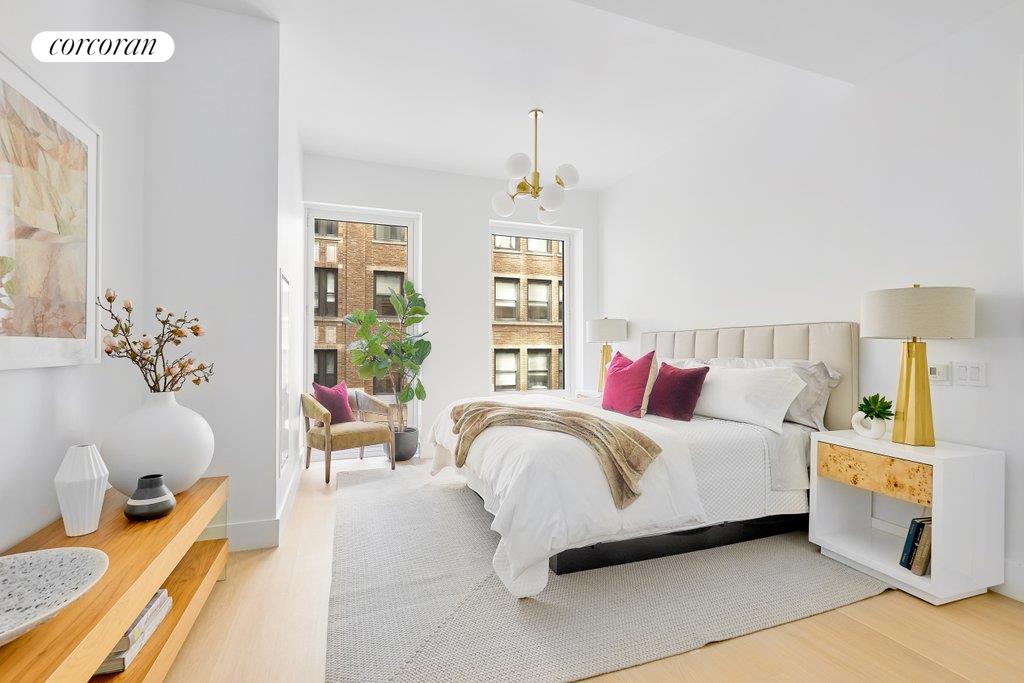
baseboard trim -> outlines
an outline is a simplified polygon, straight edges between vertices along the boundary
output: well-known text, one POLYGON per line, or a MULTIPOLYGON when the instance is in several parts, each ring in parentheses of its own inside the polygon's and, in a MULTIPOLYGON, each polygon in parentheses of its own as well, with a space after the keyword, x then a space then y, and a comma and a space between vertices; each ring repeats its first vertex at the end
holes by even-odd
POLYGON ((1018 601, 1024 602, 1024 561, 1007 558, 1005 561, 1004 583, 993 588, 994 591, 1018 601))
POLYGON ((227 537, 229 541, 229 550, 233 552, 256 549, 278 547, 279 541, 280 519, 265 519, 228 523, 227 528, 227 537))

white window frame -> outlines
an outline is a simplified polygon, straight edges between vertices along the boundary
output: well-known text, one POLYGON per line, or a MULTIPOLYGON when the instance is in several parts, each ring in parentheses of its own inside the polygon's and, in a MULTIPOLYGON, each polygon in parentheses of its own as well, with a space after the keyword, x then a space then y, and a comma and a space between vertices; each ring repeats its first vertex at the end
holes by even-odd
MULTIPOLYGON (((314 324, 312 290, 313 265, 315 261, 315 247, 314 222, 317 218, 349 222, 406 226, 406 243, 408 261, 406 265, 405 281, 412 280, 420 292, 424 291, 419 275, 422 271, 420 242, 422 219, 422 213, 365 207, 309 202, 304 204, 306 212, 305 249, 306 258, 304 268, 303 293, 306 302, 305 311, 306 339, 314 339, 314 324)), ((420 428, 421 402, 417 400, 410 403, 407 426, 420 428)), ((304 351, 303 379, 311 377, 313 365, 313 344, 309 343, 304 351)), ((422 378, 429 391, 429 359, 422 378)), ((421 325, 414 325, 413 333, 421 332, 421 325)), ((394 244, 402 244, 397 242, 387 242, 394 244)))
MULTIPOLYGON (((489 225, 488 249, 487 256, 488 260, 494 244, 493 235, 511 235, 521 238, 537 238, 564 242, 562 253, 565 319, 561 321, 563 328, 563 356, 567 363, 563 371, 565 386, 561 389, 544 390, 540 389, 526 390, 520 393, 550 393, 554 395, 573 397, 576 390, 575 378, 579 336, 577 328, 578 312, 582 304, 581 272, 578 265, 581 228, 565 226, 548 226, 510 221, 490 220, 489 225)), ((489 325, 493 324, 493 301, 491 301, 487 321, 489 325)), ((510 393, 508 391, 492 392, 497 395, 510 393)), ((488 268, 489 277, 495 277, 488 268)))

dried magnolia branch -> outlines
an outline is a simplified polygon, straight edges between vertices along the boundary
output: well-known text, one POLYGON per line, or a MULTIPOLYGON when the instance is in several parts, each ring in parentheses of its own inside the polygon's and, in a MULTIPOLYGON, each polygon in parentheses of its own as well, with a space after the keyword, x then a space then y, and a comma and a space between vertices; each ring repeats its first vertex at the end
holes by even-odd
POLYGON ((156 307, 154 317, 161 327, 155 337, 145 333, 134 337, 132 315, 134 308, 132 299, 124 299, 121 303, 122 314, 113 308, 118 295, 113 290, 107 289, 102 299, 97 299, 97 306, 107 313, 111 321, 110 327, 100 327, 107 333, 102 340, 105 354, 113 358, 127 358, 138 368, 151 392, 178 391, 187 380, 197 385, 210 381, 214 365, 196 361, 189 351, 169 361, 167 357, 168 346, 179 347, 190 335, 196 337, 202 336, 207 332, 201 325, 198 317, 191 316, 186 312, 179 316, 161 306, 156 307))

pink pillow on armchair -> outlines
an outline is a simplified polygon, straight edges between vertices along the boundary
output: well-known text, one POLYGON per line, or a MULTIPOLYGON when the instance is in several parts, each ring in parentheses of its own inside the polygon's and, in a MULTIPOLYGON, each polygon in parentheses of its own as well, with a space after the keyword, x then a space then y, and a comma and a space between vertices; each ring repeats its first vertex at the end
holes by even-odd
POLYGON ((332 424, 355 421, 349 402, 348 392, 346 384, 342 382, 331 388, 320 385, 314 382, 313 387, 314 398, 330 412, 332 424))
POLYGON ((602 401, 602 408, 636 417, 642 417, 647 413, 648 401, 658 370, 654 350, 634 361, 617 352, 608 367, 602 401))

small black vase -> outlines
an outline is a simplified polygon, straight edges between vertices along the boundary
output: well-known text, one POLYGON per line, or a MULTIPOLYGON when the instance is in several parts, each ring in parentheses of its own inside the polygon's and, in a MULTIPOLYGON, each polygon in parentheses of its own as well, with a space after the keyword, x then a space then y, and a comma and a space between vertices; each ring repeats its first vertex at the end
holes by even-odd
POLYGON ((127 518, 134 521, 142 521, 156 519, 167 515, 176 505, 174 495, 164 483, 163 474, 150 474, 139 478, 137 488, 130 498, 125 502, 124 513, 127 518))

